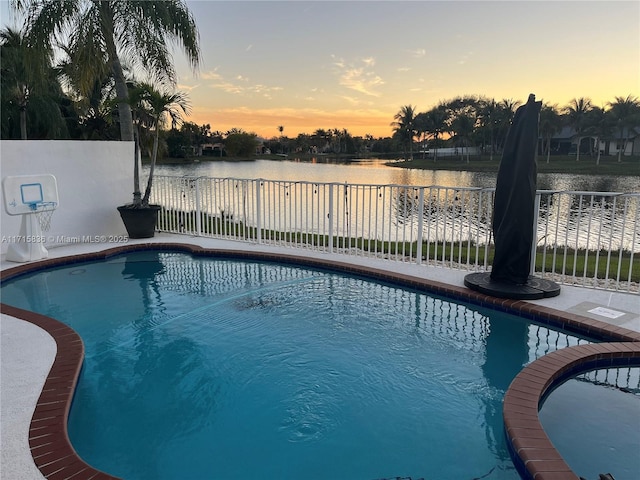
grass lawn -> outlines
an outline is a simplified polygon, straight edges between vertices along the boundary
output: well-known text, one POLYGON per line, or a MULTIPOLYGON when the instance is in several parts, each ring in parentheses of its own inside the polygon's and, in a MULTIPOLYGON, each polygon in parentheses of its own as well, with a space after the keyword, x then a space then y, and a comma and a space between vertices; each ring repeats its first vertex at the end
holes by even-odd
MULTIPOLYGON (((574 156, 551 156, 548 164, 545 156, 539 156, 537 160, 538 173, 562 173, 575 174, 640 176, 640 156, 622 157, 621 162, 617 162, 617 157, 609 156, 601 156, 599 165, 596 165, 596 158, 583 154, 578 162, 574 156)), ((493 161, 487 156, 471 156, 469 162, 459 157, 447 157, 439 158, 434 162, 432 158, 423 159, 418 156, 414 155, 414 159, 398 164, 398 166, 409 168, 440 170, 458 170, 480 172, 498 172, 500 160, 500 155, 495 155, 493 161)))

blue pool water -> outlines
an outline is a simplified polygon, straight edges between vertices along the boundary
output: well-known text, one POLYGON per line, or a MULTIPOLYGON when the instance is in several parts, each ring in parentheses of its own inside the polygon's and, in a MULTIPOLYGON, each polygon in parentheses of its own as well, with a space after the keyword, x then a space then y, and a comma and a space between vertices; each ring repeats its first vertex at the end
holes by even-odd
POLYGON ((575 473, 587 479, 597 479, 599 473, 611 473, 616 480, 637 480, 640 476, 640 394, 639 383, 640 367, 631 367, 595 371, 567 381, 552 392, 541 407, 539 414, 540 421, 551 441, 575 473), (580 448, 576 448, 576 439, 580 439, 580 448))
POLYGON ((530 323, 510 315, 460 304, 406 289, 334 273, 286 265, 195 257, 180 253, 140 252, 117 256, 101 262, 76 264, 22 277, 3 285, 2 302, 48 315, 70 325, 82 336, 87 353, 69 420, 70 437, 79 455, 96 468, 126 479, 374 479, 404 477, 439 479, 519 479, 510 459, 503 436, 502 399, 508 385, 525 364, 550 351, 586 341, 530 323))

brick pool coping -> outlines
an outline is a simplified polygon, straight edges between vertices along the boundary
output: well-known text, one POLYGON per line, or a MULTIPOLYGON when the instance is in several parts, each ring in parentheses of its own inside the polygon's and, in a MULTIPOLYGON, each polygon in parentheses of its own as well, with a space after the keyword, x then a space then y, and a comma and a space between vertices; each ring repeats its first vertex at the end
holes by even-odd
MULTIPOLYGON (((466 288, 404 274, 344 262, 293 255, 223 249, 211 249, 188 244, 172 243, 141 243, 134 245, 125 245, 97 252, 44 260, 7 269, 0 273, 0 283, 43 268, 107 259, 112 256, 130 252, 149 250, 184 252, 196 255, 284 263, 336 271, 382 281, 513 314, 556 328, 590 337, 606 343, 569 347, 544 356, 528 365, 517 375, 505 395, 503 406, 503 415, 508 446, 515 466, 524 478, 539 480, 578 479, 551 443, 539 422, 538 409, 547 394, 569 377, 585 371, 614 366, 640 365, 640 333, 585 317, 522 301, 494 298, 466 288)), ((84 348, 81 338, 73 329, 52 318, 0 303, 0 312, 30 322, 46 330, 56 340, 57 350, 55 359, 36 405, 29 429, 29 443, 34 462, 46 478, 57 480, 67 479, 118 480, 115 477, 91 467, 78 456, 68 437, 67 420, 84 357, 84 348)))
POLYGON ((636 366, 640 366, 640 342, 623 342, 580 345, 566 348, 547 354, 528 365, 517 375, 506 392, 503 403, 503 413, 504 427, 511 456, 518 471, 526 480, 544 480, 579 479, 555 448, 541 426, 538 415, 539 408, 550 392, 570 377, 595 369, 636 366))

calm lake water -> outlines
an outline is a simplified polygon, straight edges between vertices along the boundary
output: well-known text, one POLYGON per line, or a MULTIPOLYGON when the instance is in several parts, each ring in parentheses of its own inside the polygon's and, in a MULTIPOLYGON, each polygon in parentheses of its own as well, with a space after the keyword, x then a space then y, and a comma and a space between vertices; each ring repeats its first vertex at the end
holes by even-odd
MULTIPOLYGON (((185 165, 166 165, 156 166, 157 175, 186 176, 203 176, 223 178, 262 179, 275 180, 346 183, 354 184, 363 184, 429 186, 435 185, 453 187, 495 187, 496 173, 430 170, 400 168, 386 165, 389 160, 371 159, 339 163, 330 163, 326 158, 316 162, 289 160, 260 160, 241 162, 215 161, 206 161, 185 165)), ((613 192, 640 192, 640 176, 611 176, 556 174, 538 174, 537 182, 539 190, 559 190, 613 192)))
MULTIPOLYGON (((494 188, 497 173, 409 169, 390 166, 386 160, 377 159, 337 163, 323 158, 321 162, 286 160, 238 161, 204 161, 187 165, 164 165, 158 167, 158 175, 174 177, 163 189, 158 177, 156 193, 163 191, 163 200, 154 200, 168 207, 184 211, 194 211, 199 202, 206 213, 215 216, 227 211, 251 225, 282 231, 292 228, 291 221, 304 218, 307 224, 294 227, 324 234, 326 216, 318 213, 333 208, 334 234, 349 236, 355 232, 364 238, 388 239, 394 241, 417 237, 420 221, 414 188, 428 187, 422 234, 433 232, 440 240, 463 241, 473 238, 480 243, 490 237, 490 215, 480 193, 455 191, 460 188, 494 188), (330 193, 321 193, 318 184, 339 184, 344 190, 345 200, 327 204, 330 193), (239 180, 269 180, 263 185, 260 202, 254 198, 257 187, 234 181, 239 180), (212 178, 211 182, 205 180, 199 190, 184 185, 182 177, 212 178), (197 200, 194 195, 200 190, 204 196, 197 200)), ((640 251, 637 234, 639 196, 591 195, 580 196, 569 193, 553 193, 541 195, 537 230, 538 240, 549 244, 590 249, 622 249, 640 251)), ((640 193, 640 177, 557 174, 539 174, 537 188, 554 192, 601 192, 640 193)))

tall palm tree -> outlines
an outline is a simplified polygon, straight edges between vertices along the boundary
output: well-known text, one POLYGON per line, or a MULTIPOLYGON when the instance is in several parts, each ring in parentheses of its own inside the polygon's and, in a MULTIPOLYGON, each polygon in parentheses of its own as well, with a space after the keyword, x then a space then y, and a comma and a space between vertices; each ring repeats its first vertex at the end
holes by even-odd
POLYGON ((158 150, 160 129, 165 121, 169 120, 173 129, 182 121, 183 115, 188 115, 190 110, 189 100, 184 92, 171 92, 167 90, 159 90, 151 84, 145 83, 141 83, 138 87, 140 90, 140 103, 147 114, 151 116, 151 127, 153 131, 153 145, 149 175, 145 191, 141 201, 143 207, 149 205, 149 198, 151 193, 153 177, 156 163, 158 150))
POLYGON ((326 142, 325 147, 323 147, 323 151, 326 152, 331 152, 333 147, 334 137, 334 133, 333 129, 330 128, 326 130, 325 134, 325 138, 326 142))
POLYGON ((319 152, 322 152, 325 148, 327 136, 327 130, 319 128, 315 130, 312 135, 314 144, 319 152))
POLYGON ((495 144, 496 131, 499 115, 499 106, 495 99, 491 98, 492 99, 482 99, 480 102, 479 119, 484 130, 488 130, 489 136, 489 147, 490 158, 491 162, 496 151, 495 144))
POLYGON ((452 120, 451 129, 454 134, 455 134, 456 142, 462 144, 461 159, 464 155, 465 148, 466 146, 466 163, 469 163, 470 149, 470 141, 475 129, 476 119, 469 114, 462 114, 457 116, 452 120))
POLYGON ((576 161, 579 161, 581 141, 584 137, 585 124, 587 115, 592 108, 591 100, 589 98, 581 97, 572 99, 569 104, 565 107, 564 112, 569 123, 572 126, 576 133, 577 139, 577 144, 576 161))
POLYGON ((628 140, 631 129, 635 128, 640 126, 640 99, 629 94, 626 98, 620 97, 615 97, 615 101, 609 103, 611 115, 615 121, 620 137, 620 145, 618 149, 618 162, 620 162, 622 153, 628 140))
POLYGON ((84 62, 88 83, 93 75, 100 73, 100 65, 107 65, 114 79, 119 113, 121 140, 132 141, 134 137, 131 110, 128 100, 128 91, 123 69, 122 60, 130 62, 134 68, 140 68, 157 81, 174 85, 176 77, 167 41, 174 41, 181 45, 192 67, 197 69, 200 59, 199 41, 196 24, 184 0, 11 0, 11 6, 15 10, 26 14, 30 36, 36 46, 50 45, 57 35, 63 36, 67 33, 71 48, 84 62))
POLYGON ((3 121, 2 130, 2 138, 16 138, 10 131, 12 127, 17 122, 12 121, 12 116, 17 116, 19 138, 26 140, 28 136, 28 119, 30 111, 37 111, 37 117, 30 119, 40 124, 41 129, 51 133, 60 132, 63 122, 57 100, 62 96, 62 91, 57 78, 57 73, 52 66, 53 53, 50 48, 41 49, 33 48, 24 32, 8 27, 0 31, 0 53, 2 112, 3 121))
POLYGON ((515 101, 509 98, 504 98, 497 104, 496 121, 496 145, 498 150, 502 151, 513 119, 517 108, 521 105, 521 101, 515 101))
POLYGON ((543 140, 543 150, 546 154, 546 163, 549 163, 551 147, 551 138, 562 129, 562 120, 556 105, 545 104, 541 107, 539 123, 539 130, 543 140))
POLYGON ((284 153, 283 136, 284 127, 283 125, 279 125, 277 128, 278 131, 280 135, 280 145, 281 153, 285 154, 284 153))
POLYGON ((80 122, 79 126, 81 138, 93 140, 114 140, 119 138, 119 134, 117 122, 118 118, 117 106, 114 100, 116 96, 113 79, 106 64, 100 65, 96 63, 96 69, 91 76, 87 79, 86 68, 86 63, 83 58, 76 57, 76 52, 71 50, 69 46, 62 45, 61 49, 65 56, 57 66, 62 83, 68 91, 72 92, 76 108, 80 117, 80 122))
POLYGON ((615 120, 612 118, 611 112, 599 107, 593 107, 588 113, 585 120, 585 132, 595 135, 596 139, 594 145, 597 150, 596 155, 596 165, 599 165, 601 156, 601 151, 600 147, 601 139, 610 137, 612 132, 615 120))
POLYGON ((435 149, 434 147, 433 161, 436 162, 438 149, 437 149, 439 137, 446 131, 447 127, 448 115, 446 107, 442 104, 433 108, 427 112, 428 133, 433 137, 435 149))
POLYGON ((410 159, 413 160, 413 139, 418 133, 415 122, 416 110, 412 105, 404 105, 394 117, 394 122, 390 123, 394 128, 394 130, 404 142, 408 143, 409 149, 410 159))
POLYGON ((427 112, 419 112, 415 117, 415 124, 417 133, 419 138, 421 138, 420 143, 420 150, 422 153, 422 158, 424 159, 426 155, 426 140, 429 129, 429 118, 427 112))
POLYGON ((140 189, 140 174, 139 170, 140 152, 140 145, 145 143, 141 138, 141 133, 151 130, 154 120, 153 114, 150 110, 150 107, 146 99, 149 90, 154 88, 148 84, 138 83, 131 84, 128 97, 132 112, 132 116, 134 128, 134 177, 133 206, 138 207, 142 207, 142 195, 140 189))
POLYGON ((37 76, 29 64, 32 57, 29 54, 30 50, 25 37, 20 32, 10 28, 0 30, 0 52, 2 75, 3 110, 7 109, 12 102, 17 106, 19 113, 20 139, 27 140, 27 108, 32 87, 33 78, 37 76))

